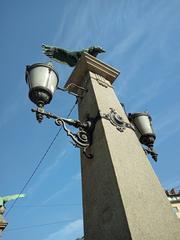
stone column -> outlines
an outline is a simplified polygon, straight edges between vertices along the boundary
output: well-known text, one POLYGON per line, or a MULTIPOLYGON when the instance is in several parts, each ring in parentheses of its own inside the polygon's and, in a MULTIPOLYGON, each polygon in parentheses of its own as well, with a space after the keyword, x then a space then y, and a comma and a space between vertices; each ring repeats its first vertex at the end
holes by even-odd
MULTIPOLYGON (((81 152, 82 180, 84 227, 85 240, 180 240, 180 224, 172 210, 169 202, 144 152, 140 143, 132 129, 126 128, 121 132, 108 119, 100 118, 96 124, 92 138, 92 144, 87 151, 93 155, 93 159, 89 159, 81 152)), ((83 94, 83 98, 79 101, 79 117, 81 121, 86 121, 88 115, 92 118, 96 117, 99 111, 102 115, 109 113, 111 107, 122 117, 125 122, 129 123, 126 115, 120 103, 115 94, 112 84, 117 77, 119 72, 106 64, 88 54, 84 53, 64 87, 71 86, 71 91, 76 93, 83 94), (88 91, 83 93, 71 83, 78 85, 87 89, 88 91)))

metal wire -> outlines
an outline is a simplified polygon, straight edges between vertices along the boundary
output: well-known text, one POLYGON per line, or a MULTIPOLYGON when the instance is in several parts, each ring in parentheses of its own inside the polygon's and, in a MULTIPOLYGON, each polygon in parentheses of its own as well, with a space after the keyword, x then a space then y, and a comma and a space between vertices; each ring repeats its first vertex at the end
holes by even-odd
MULTIPOLYGON (((19 194, 19 196, 23 193, 25 189, 28 185, 38 169, 44 160, 47 154, 51 148, 59 134, 62 129, 62 127, 61 127, 56 134, 51 142, 49 146, 41 158, 37 165, 28 179, 21 190, 19 194)), ((15 199, 15 200, 7 211, 5 215, 6 217, 9 213, 13 208, 18 200, 18 198, 15 199)), ((70 116, 76 105, 78 101, 76 98, 76 102, 75 102, 67 116, 67 118, 70 116)))
POLYGON ((77 219, 71 219, 67 220, 64 220, 53 222, 46 223, 42 224, 32 225, 22 227, 18 227, 7 229, 6 232, 9 231, 14 231, 27 229, 31 228, 35 228, 47 226, 58 224, 62 223, 75 221, 77 219))
POLYGON ((16 205, 16 208, 28 208, 26 207, 31 208, 47 208, 62 207, 67 207, 65 206, 70 207, 72 206, 77 207, 82 206, 82 204, 78 203, 80 204, 76 203, 60 203, 58 204, 48 204, 50 205, 45 204, 41 204, 37 205, 39 204, 25 205, 16 205))

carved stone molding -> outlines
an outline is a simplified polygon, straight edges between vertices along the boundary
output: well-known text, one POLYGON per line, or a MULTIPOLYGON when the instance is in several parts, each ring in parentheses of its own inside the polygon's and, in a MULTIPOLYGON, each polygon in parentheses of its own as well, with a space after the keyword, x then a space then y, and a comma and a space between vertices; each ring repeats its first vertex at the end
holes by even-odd
POLYGON ((106 88, 111 87, 112 89, 112 86, 108 80, 107 80, 103 77, 98 74, 95 74, 91 73, 92 76, 93 74, 92 78, 96 80, 99 84, 100 85, 106 88))
MULTIPOLYGON (((66 88, 66 87, 72 83, 73 83, 79 86, 83 86, 84 80, 87 73, 92 73, 97 74, 101 76, 111 84, 113 84, 114 80, 117 78, 120 73, 119 71, 104 63, 103 62, 87 53, 83 53, 76 66, 73 71, 64 87, 66 88)), ((77 93, 77 89, 75 87, 71 86, 71 87, 69 90, 72 92, 77 93)))

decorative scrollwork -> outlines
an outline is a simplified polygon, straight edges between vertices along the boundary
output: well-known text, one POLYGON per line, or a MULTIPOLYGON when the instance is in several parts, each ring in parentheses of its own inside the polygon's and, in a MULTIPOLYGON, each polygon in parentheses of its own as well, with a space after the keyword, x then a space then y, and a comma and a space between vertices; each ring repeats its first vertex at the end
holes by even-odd
POLYGON ((133 126, 129 123, 125 122, 121 116, 117 113, 115 109, 111 108, 110 107, 110 112, 107 114, 102 114, 102 118, 104 118, 110 121, 112 125, 114 125, 117 129, 118 131, 123 132, 126 128, 130 128, 130 129, 134 130, 133 126))
POLYGON ((157 162, 158 155, 155 150, 151 147, 146 147, 148 148, 143 148, 146 155, 150 154, 153 159, 153 160, 157 162))
POLYGON ((36 109, 32 109, 32 111, 36 113, 36 115, 40 114, 42 115, 41 117, 45 116, 48 118, 56 119, 55 120, 55 124, 59 126, 62 126, 68 136, 73 140, 73 144, 74 146, 82 149, 83 151, 83 152, 87 158, 91 158, 93 157, 92 154, 88 154, 87 152, 87 148, 89 147, 91 142, 90 139, 90 132, 89 130, 91 126, 91 122, 89 121, 82 123, 78 120, 68 119, 59 117, 51 113, 43 111, 45 110, 43 109, 38 108, 36 109), (71 132, 71 130, 67 128, 66 124, 67 124, 74 127, 79 129, 80 130, 76 133, 71 132))
POLYGON ((70 136, 72 140, 73 140, 75 144, 73 144, 77 147, 81 148, 85 148, 89 146, 88 136, 86 131, 81 128, 78 129, 80 130, 76 133, 72 133, 66 126, 66 124, 64 120, 59 118, 55 120, 56 125, 60 126, 61 124, 63 128, 66 132, 68 137, 69 136, 70 136))
POLYGON ((86 132, 82 129, 80 129, 80 130, 76 135, 78 142, 79 142, 84 145, 84 144, 89 146, 88 135, 87 137, 87 132, 86 132))
POLYGON ((88 146, 89 148, 90 143, 88 135, 88 132, 86 131, 81 127, 80 127, 78 132, 76 133, 72 133, 66 126, 66 125, 65 121, 59 118, 55 120, 55 123, 60 126, 61 125, 62 125, 64 130, 66 131, 67 135, 67 136, 71 137, 72 141, 73 139, 73 144, 74 146, 82 149, 83 151, 83 152, 87 158, 92 158, 93 156, 92 154, 88 154, 87 151, 88 146))

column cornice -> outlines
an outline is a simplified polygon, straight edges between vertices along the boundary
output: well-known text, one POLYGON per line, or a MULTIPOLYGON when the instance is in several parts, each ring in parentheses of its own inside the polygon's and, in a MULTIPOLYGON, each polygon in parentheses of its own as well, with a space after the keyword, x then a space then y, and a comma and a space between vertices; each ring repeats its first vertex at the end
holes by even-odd
POLYGON ((97 74, 103 77, 107 80, 112 84, 118 76, 120 73, 118 70, 108 65, 96 58, 87 53, 83 53, 76 66, 72 72, 69 78, 64 87, 66 88, 68 85, 72 87, 68 88, 71 91, 76 93, 77 89, 69 84, 75 84, 79 86, 83 86, 83 82, 87 73, 90 72, 97 74))

